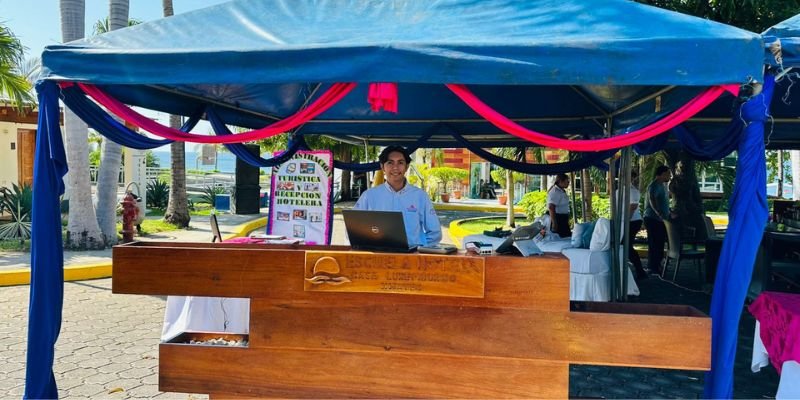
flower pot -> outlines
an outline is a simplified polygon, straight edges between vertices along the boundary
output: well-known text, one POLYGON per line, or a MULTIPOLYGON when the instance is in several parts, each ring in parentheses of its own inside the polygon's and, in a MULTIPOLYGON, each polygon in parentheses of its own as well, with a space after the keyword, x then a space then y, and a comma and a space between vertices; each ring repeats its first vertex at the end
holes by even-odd
POLYGON ((507 201, 507 195, 498 195, 497 198, 499 204, 502 205, 506 205, 507 201))
POLYGON ((462 191, 460 190, 457 190, 453 191, 453 197, 456 199, 461 199, 462 193, 462 191))
POLYGON ((450 201, 449 200, 450 195, 448 194, 440 194, 440 195, 442 202, 446 203, 450 201))

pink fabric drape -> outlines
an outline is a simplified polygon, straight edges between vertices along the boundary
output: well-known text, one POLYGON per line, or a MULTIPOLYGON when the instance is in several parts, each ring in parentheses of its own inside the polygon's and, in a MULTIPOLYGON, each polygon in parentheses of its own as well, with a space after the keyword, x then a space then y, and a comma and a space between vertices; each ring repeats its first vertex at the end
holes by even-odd
POLYGON ((497 127, 510 134, 546 147, 575 151, 594 152, 620 148, 632 145, 651 138, 676 126, 693 116, 706 107, 726 91, 738 95, 739 86, 733 85, 714 86, 706 90, 669 115, 650 125, 632 132, 609 138, 586 140, 573 140, 563 139, 530 130, 510 120, 483 102, 464 85, 456 84, 447 84, 446 86, 478 114, 497 127))
POLYGON ((396 83, 370 83, 368 94, 368 101, 371 105, 371 109, 376 112, 382 109, 389 112, 398 113, 398 91, 396 83))
MULTIPOLYGON (((307 122, 325 111, 335 104, 351 91, 357 85, 354 83, 335 83, 331 87, 309 106, 286 118, 260 129, 231 135, 219 136, 209 136, 186 133, 176 129, 162 125, 140 114, 126 105, 113 98, 94 85, 78 83, 82 90, 113 113, 136 126, 155 135, 173 140, 201 143, 238 143, 268 138, 288 131, 307 122)), ((72 83, 63 83, 60 85, 67 85, 72 83)))
POLYGON ((792 360, 800 362, 800 295, 766 291, 761 293, 749 307, 749 311, 760 323, 760 335, 763 343, 769 354, 769 359, 779 374, 785 361, 792 360))

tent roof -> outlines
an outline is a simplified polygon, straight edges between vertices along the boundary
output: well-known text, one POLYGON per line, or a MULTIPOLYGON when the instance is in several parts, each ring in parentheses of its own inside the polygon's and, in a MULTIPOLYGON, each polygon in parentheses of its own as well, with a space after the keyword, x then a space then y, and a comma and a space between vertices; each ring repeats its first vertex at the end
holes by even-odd
MULTIPOLYGON (((186 116, 208 101, 224 106, 223 118, 230 124, 257 128, 274 119, 290 115, 333 82, 399 82, 400 111, 397 115, 369 110, 364 85, 302 130, 306 132, 360 140, 371 137, 374 144, 417 136, 445 119, 448 127, 487 145, 520 142, 480 119, 441 84, 466 83, 491 106, 531 128, 563 136, 579 134, 589 137, 603 135, 605 122, 615 112, 674 84, 685 88, 663 92, 663 104, 677 106, 708 85, 745 82, 762 74, 763 42, 759 35, 721 24, 624 0, 541 0, 537 1, 493 0, 390 1, 380 0, 239 0, 65 44, 48 46, 43 53, 43 78, 97 83, 127 103, 186 116)), ((613 128, 619 132, 652 117, 653 101, 619 114, 613 128)), ((451 147, 453 142, 440 141, 437 145, 451 147)))
MULTIPOLYGON (((800 14, 779 23, 768 29, 762 34, 766 41, 771 42, 773 38, 780 39, 781 43, 783 60, 783 65, 787 67, 795 67, 800 66, 800 14)), ((774 65, 776 64, 775 60, 768 52, 766 58, 766 63, 774 65)))

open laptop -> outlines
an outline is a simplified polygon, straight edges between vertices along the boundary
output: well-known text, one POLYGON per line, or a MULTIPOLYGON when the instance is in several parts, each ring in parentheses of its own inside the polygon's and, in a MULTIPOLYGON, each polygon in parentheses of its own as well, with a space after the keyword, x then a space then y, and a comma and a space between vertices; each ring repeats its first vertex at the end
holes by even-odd
POLYGON ((391 252, 413 252, 416 248, 409 245, 406 234, 402 212, 390 211, 343 210, 343 216, 348 237, 353 249, 361 250, 391 252))

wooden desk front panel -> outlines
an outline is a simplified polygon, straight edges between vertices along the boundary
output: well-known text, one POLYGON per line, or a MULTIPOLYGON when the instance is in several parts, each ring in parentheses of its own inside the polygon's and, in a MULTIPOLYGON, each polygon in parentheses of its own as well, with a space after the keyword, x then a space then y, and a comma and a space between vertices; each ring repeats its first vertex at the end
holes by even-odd
POLYGON ((252 348, 247 349, 161 344, 159 356, 159 389, 163 391, 205 393, 217 394, 221 399, 227 394, 244 397, 295 398, 567 398, 569 371, 566 363, 535 360, 495 358, 491 357, 457 357, 435 354, 397 352, 393 351, 333 351, 329 350, 252 348))
MULTIPOLYGON (((134 246, 116 246, 113 250, 113 262, 114 274, 112 286, 113 293, 157 295, 182 295, 249 298, 268 298, 276 304, 335 304, 339 306, 366 304, 423 304, 490 307, 503 307, 569 311, 569 267, 567 258, 554 254, 530 258, 501 256, 485 258, 485 298, 469 298, 371 293, 329 293, 307 292, 303 290, 305 251, 276 246, 269 247, 254 245, 224 246, 209 244, 185 244, 175 247, 159 244, 139 243, 134 246)), ((308 249, 328 249, 321 246, 308 249)))

